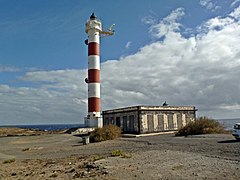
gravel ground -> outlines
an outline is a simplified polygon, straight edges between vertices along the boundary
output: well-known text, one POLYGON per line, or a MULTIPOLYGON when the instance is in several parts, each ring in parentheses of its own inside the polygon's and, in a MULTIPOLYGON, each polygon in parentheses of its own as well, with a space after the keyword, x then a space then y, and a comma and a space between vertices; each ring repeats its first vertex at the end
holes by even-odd
POLYGON ((175 137, 171 134, 136 138, 121 138, 117 140, 88 144, 90 145, 82 145, 80 137, 67 134, 45 134, 47 135, 32 136, 4 137, 0 137, 0 179, 97 179, 240 179, 240 142, 234 140, 232 136, 228 134, 214 135, 205 135, 182 137, 175 137), (123 150, 131 158, 111 157, 112 150, 123 150), (7 160, 12 160, 15 162, 4 162, 7 160))

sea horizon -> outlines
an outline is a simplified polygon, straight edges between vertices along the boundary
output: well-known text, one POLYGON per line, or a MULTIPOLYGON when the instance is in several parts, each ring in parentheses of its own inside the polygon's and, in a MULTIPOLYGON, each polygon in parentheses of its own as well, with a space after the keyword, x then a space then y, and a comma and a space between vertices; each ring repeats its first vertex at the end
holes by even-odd
POLYGON ((32 124, 16 125, 0 125, 0 128, 9 127, 23 128, 28 129, 41 130, 45 131, 56 130, 61 130, 73 128, 82 128, 86 126, 83 124, 77 124, 73 123, 67 124, 68 123, 64 124, 65 123, 61 124, 56 123, 57 124, 32 124))
MULTIPOLYGON (((0 128, 7 127, 25 128, 28 129, 43 130, 47 131, 54 130, 61 130, 73 128, 81 128, 85 127, 85 124, 79 123, 68 123, 70 124, 64 123, 56 123, 52 124, 29 124, 11 125, 0 125, 0 128)), ((226 119, 214 119, 216 120, 222 124, 226 130, 231 130, 233 128, 234 124, 240 122, 240 118, 230 118, 226 119)))

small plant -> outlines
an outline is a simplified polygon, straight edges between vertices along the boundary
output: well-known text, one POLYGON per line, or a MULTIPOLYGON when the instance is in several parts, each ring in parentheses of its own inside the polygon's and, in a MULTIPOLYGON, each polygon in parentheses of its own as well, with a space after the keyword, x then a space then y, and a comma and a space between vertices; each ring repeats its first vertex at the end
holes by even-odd
POLYGON ((111 156, 124 156, 125 154, 126 153, 122 150, 114 150, 111 152, 111 156))
POLYGON ((22 149, 23 152, 28 151, 31 149, 29 148, 26 148, 22 149))
POLYGON ((118 156, 124 158, 130 158, 133 156, 130 154, 125 153, 123 150, 114 150, 111 152, 111 156, 113 157, 117 157, 118 156))
POLYGON ((180 170, 184 168, 184 166, 182 165, 177 165, 175 166, 174 167, 173 165, 172 170, 180 170))
POLYGON ((93 156, 92 159, 93 161, 97 161, 105 158, 102 156, 93 156))
POLYGON ((90 141, 93 142, 99 142, 107 140, 112 140, 117 138, 120 137, 121 133, 121 129, 118 126, 110 124, 110 125, 105 126, 102 128, 96 128, 90 135, 90 141))
POLYGON ((213 134, 226 133, 226 131, 223 126, 222 124, 221 124, 217 121, 216 120, 205 117, 199 117, 197 120, 189 123, 187 125, 180 129, 179 128, 178 132, 174 135, 179 136, 197 135, 202 134, 213 134))
POLYGON ((7 159, 9 160, 5 160, 3 163, 3 164, 7 164, 15 162, 15 159, 7 159))

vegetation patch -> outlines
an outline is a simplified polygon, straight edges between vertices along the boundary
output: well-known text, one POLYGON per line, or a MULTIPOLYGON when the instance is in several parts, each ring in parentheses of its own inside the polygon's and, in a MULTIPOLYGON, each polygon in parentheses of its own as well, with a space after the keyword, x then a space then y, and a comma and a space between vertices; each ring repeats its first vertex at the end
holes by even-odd
POLYGON ((97 161, 105 158, 102 156, 93 156, 92 159, 92 161, 97 161))
POLYGON ((123 150, 114 150, 111 152, 111 156, 113 157, 117 157, 118 156, 124 158, 130 158, 133 156, 130 154, 125 153, 123 150))
POLYGON ((184 168, 184 166, 182 165, 175 165, 177 166, 173 166, 172 169, 173 171, 178 170, 180 170, 184 168))
POLYGON ((118 126, 110 124, 110 125, 105 126, 102 128, 96 128, 90 135, 90 141, 93 142, 99 142, 108 140, 112 140, 120 137, 121 133, 121 129, 118 126))
POLYGON ((197 135, 202 134, 216 134, 225 133, 227 132, 224 128, 222 124, 215 120, 207 117, 200 117, 194 121, 189 123, 185 126, 178 130, 178 132, 174 135, 179 136, 197 135))
POLYGON ((23 152, 28 151, 31 149, 29 148, 26 148, 22 149, 23 152))
POLYGON ((10 159, 3 161, 3 164, 6 164, 15 162, 15 159, 10 159))

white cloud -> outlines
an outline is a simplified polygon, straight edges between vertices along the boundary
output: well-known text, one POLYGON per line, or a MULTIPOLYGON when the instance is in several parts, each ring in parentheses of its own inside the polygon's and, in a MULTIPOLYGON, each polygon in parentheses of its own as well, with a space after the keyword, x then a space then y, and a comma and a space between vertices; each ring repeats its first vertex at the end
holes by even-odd
POLYGON ((108 61, 102 65, 103 73, 103 104, 105 108, 118 107, 141 104, 161 105, 165 100, 173 105, 196 105, 200 109, 200 114, 204 114, 220 118, 238 116, 240 115, 230 110, 225 111, 223 107, 235 107, 240 104, 240 99, 237 95, 240 89, 240 85, 236 83, 240 74, 240 52, 239 48, 240 38, 240 27, 239 22, 230 15, 225 18, 218 17, 210 19, 198 28, 205 31, 189 38, 184 38, 178 30, 181 24, 175 21, 184 14, 182 9, 172 13, 157 24, 151 25, 149 29, 155 28, 152 32, 155 37, 160 38, 164 35, 165 39, 142 47, 136 54, 125 57, 118 61, 108 61))
MULTIPOLYGON (((180 17, 184 15, 183 9, 177 9, 157 24, 153 24, 149 25, 150 30, 155 29, 151 32, 157 38, 165 37, 164 39, 158 40, 142 47, 137 53, 124 57, 119 60, 110 60, 101 64, 101 85, 102 109, 116 108, 133 105, 160 105, 165 101, 171 105, 195 105, 199 110, 199 115, 207 115, 215 118, 239 117, 240 96, 238 96, 240 89, 239 81, 240 73, 240 25, 236 17, 238 17, 238 8, 237 8, 225 18, 217 17, 208 20, 199 27, 200 32, 195 36, 187 38, 181 35, 179 29, 182 25, 178 22, 180 17)), ((87 86, 84 81, 87 74, 87 70, 67 70, 45 71, 36 71, 28 72, 18 80, 33 84, 28 87, 12 87, 8 85, 0 85, 0 120, 2 124, 7 124, 15 122, 15 124, 28 123, 63 123, 82 122, 87 113, 87 86)))
POLYGON ((19 69, 15 67, 9 66, 1 66, 0 64, 0 73, 3 72, 15 72, 19 71, 19 69))
POLYGON ((126 49, 130 48, 132 42, 130 41, 128 41, 125 46, 126 49))
POLYGON ((151 24, 150 29, 150 31, 151 35, 155 38, 160 38, 171 32, 179 31, 182 25, 179 23, 178 22, 185 13, 183 8, 177 8, 177 9, 171 12, 171 14, 166 17, 158 23, 156 24, 151 24))
POLYGON ((240 17, 240 6, 238 6, 231 14, 230 12, 230 16, 234 18, 239 22, 240 20, 239 21, 240 17))
POLYGON ((200 0, 199 3, 201 6, 205 6, 212 0, 200 0))
POLYGON ((232 105, 224 105, 220 106, 220 108, 225 109, 230 111, 235 110, 240 110, 240 104, 234 104, 232 105))
POLYGON ((231 4, 231 6, 234 6, 240 3, 240 0, 234 0, 231 4))
POLYGON ((1 124, 20 124, 24 123, 29 124, 29 123, 33 124, 36 123, 40 124, 53 123, 83 123, 83 119, 86 114, 87 108, 86 110, 87 88, 84 79, 86 76, 86 70, 58 70, 54 71, 46 71, 28 72, 20 79, 29 83, 33 83, 34 86, 30 87, 10 87, 7 85, 1 85, 0 88, 0 116, 1 124))
POLYGON ((156 23, 156 18, 152 17, 154 16, 148 15, 150 16, 146 16, 141 19, 142 23, 146 24, 147 25, 151 25, 156 23))
POLYGON ((212 11, 213 12, 221 8, 221 7, 215 4, 217 3, 212 1, 214 0, 200 0, 199 3, 202 7, 204 7, 208 10, 212 11))

